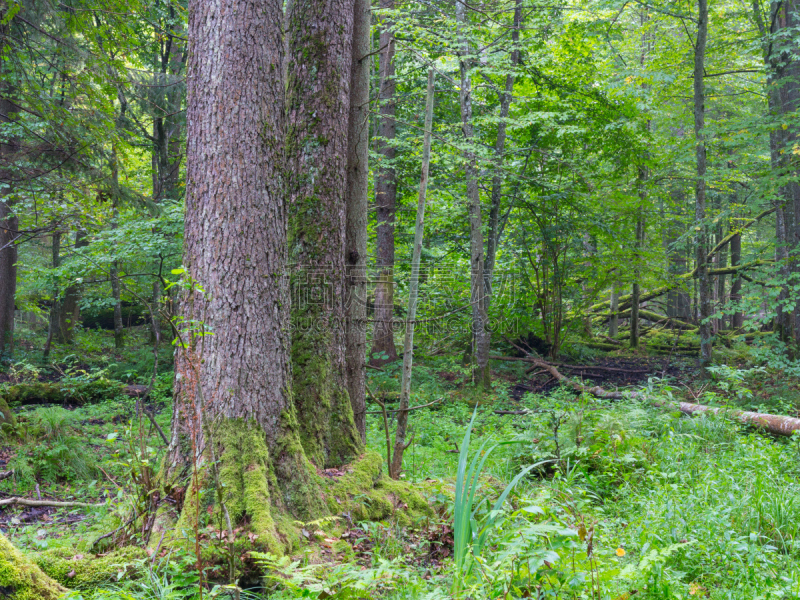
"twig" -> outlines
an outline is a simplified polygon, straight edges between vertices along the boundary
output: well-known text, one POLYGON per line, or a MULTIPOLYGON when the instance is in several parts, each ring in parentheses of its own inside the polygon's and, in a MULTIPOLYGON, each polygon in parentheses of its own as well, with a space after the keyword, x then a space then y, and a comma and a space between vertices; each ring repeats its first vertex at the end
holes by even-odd
MULTIPOLYGON (((403 409, 392 409, 384 412, 390 412, 395 413, 403 411, 404 412, 408 412, 419 409, 428 407, 432 405, 442 401, 443 397, 426 404, 403 409)), ((367 411, 366 414, 380 414, 385 411, 367 411)), ((385 406, 381 401, 376 400, 381 406, 385 406)))

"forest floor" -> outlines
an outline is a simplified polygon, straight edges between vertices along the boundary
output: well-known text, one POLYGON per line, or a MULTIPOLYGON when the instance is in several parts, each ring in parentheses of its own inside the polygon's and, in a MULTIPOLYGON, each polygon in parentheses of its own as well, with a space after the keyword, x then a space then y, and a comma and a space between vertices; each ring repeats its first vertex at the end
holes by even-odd
MULTIPOLYGON (((643 390, 636 400, 602 401, 556 385, 546 373, 526 373, 527 363, 493 362, 495 382, 491 395, 476 392, 460 359, 415 356, 413 404, 439 403, 411 414, 413 441, 406 452, 403 477, 430 501, 434 513, 402 527, 393 518, 382 522, 351 522, 337 532, 338 539, 313 541, 293 559, 263 558, 252 568, 242 596, 257 598, 609 598, 800 598, 800 448, 796 439, 771 437, 723 418, 688 417, 663 406, 678 399, 795 416, 800 408, 798 380, 740 361, 716 367, 714 379, 701 381, 693 358, 581 352, 557 360, 561 372, 611 388, 643 390), (453 525, 455 487, 461 446, 474 413, 469 452, 487 454, 471 513, 480 532, 485 526, 487 544, 461 555, 453 525), (516 483, 499 511, 491 504, 524 468, 538 464, 516 483)), ((120 526, 139 500, 144 478, 157 470, 165 444, 150 420, 137 418, 136 399, 121 393, 92 395, 99 379, 147 385, 152 368, 152 356, 144 331, 129 335, 130 348, 117 352, 106 332, 83 332, 76 347, 54 349, 53 366, 40 362, 36 334, 23 335, 16 360, 0 374, 0 393, 21 382, 57 382, 72 394, 66 401, 38 403, 31 397, 12 406, 19 423, 13 430, 4 425, 0 448, 0 469, 15 473, 0 483, 0 500, 16 496, 93 503, 96 507, 0 507, 0 527, 14 544, 44 566, 52 567, 52 556, 66 556, 72 565, 109 552, 112 544, 142 544, 136 533, 120 526)), ((164 550, 117 560, 90 580, 63 569, 58 576, 82 598, 199 598, 195 558, 186 550, 164 550)), ((160 428, 169 435, 171 374, 167 347, 149 408, 160 428)), ((399 387, 399 363, 368 372, 370 389, 390 401, 399 387)), ((385 436, 381 414, 368 414, 368 449, 385 456, 385 436)), ((208 564, 207 579, 225 584, 225 570, 208 564)), ((213 593, 224 598, 232 589, 218 586, 213 593)), ((225 545, 208 534, 203 543, 225 545)))

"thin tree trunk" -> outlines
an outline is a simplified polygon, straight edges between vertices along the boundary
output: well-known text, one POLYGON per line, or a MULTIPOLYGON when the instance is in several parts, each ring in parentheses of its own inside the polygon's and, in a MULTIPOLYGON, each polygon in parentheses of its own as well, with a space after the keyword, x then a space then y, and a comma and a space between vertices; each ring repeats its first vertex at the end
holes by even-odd
POLYGON ((614 338, 618 335, 619 329, 619 287, 615 281, 612 285, 610 304, 610 311, 611 315, 609 321, 609 337, 614 338))
MULTIPOLYGON (((119 261, 115 258, 111 263, 109 273, 112 294, 113 306, 114 337, 116 350, 124 347, 124 330, 121 307, 121 288, 119 276, 119 261)), ((113 213, 111 226, 113 230, 117 227, 119 217, 118 206, 120 195, 117 155, 116 148, 112 150, 111 170, 112 200, 112 207, 113 213)))
MULTIPOLYGON (((51 345, 54 340, 60 341, 58 331, 60 320, 60 315, 62 306, 58 284, 54 283, 53 288, 51 292, 53 296, 51 308, 49 314, 48 334, 45 343, 43 351, 43 358, 47 359, 51 350, 51 345)), ((53 269, 57 269, 60 265, 60 251, 61 231, 55 231, 51 237, 51 264, 53 269)))
POLYGON ((346 0, 296 0, 289 20, 290 56, 287 104, 287 173, 289 177, 289 243, 292 268, 292 358, 294 377, 294 398, 300 420, 301 436, 306 455, 318 467, 335 467, 348 462, 361 454, 363 444, 355 423, 347 386, 345 357, 346 347, 345 316, 346 268, 345 264, 348 132, 353 35, 353 3, 346 0))
MULTIPOLYGON (((741 234, 736 234, 730 242, 731 264, 732 268, 740 265, 741 261, 741 234)), ((741 289, 742 285, 740 277, 733 275, 730 293, 730 299, 732 303, 738 303, 741 299, 741 289)), ((742 311, 737 309, 733 313, 731 317, 731 328, 735 331, 739 331, 743 328, 744 320, 742 311)))
POLYGON ((433 115, 435 72, 431 67, 428 72, 422 165, 416 219, 414 245, 412 257, 408 312, 406 316, 403 362, 399 411, 397 415, 397 425, 394 448, 390 470, 390 478, 399 479, 402 468, 403 453, 407 446, 406 439, 413 358, 413 341, 418 298, 420 265, 424 228, 424 216, 430 161, 432 120, 433 115))
MULTIPOLYGON (((477 160, 474 150, 468 147, 466 153, 465 177, 470 219, 470 247, 472 330, 475 342, 475 362, 474 379, 476 385, 489 389, 491 385, 491 374, 488 362, 490 338, 486 308, 484 253, 480 192, 478 185, 478 175, 477 160)), ((471 63, 471 46, 465 32, 467 21, 467 8, 464 2, 456 2, 456 19, 459 25, 460 85, 460 109, 463 133, 465 144, 469 146, 474 143, 471 84, 469 70, 471 63)))
POLYGON ((708 7, 707 0, 698 0, 698 26, 695 46, 693 79, 694 83, 694 126, 696 142, 696 174, 695 195, 696 199, 695 214, 696 226, 700 227, 696 237, 696 257, 698 272, 698 290, 700 314, 700 334, 701 342, 700 363, 702 367, 710 366, 712 358, 712 341, 710 318, 711 314, 710 285, 707 262, 707 228, 703 222, 706 215, 706 188, 705 179, 706 173, 705 114, 704 68, 708 22, 708 7))
MULTIPOLYGON (((377 153, 382 157, 375 175, 375 191, 377 222, 376 237, 378 270, 375 294, 374 324, 370 364, 377 366, 397 360, 397 353, 394 341, 393 321, 394 305, 394 289, 393 272, 395 260, 395 217, 397 190, 396 172, 393 163, 395 156, 394 140, 396 133, 395 115, 396 109, 394 67, 394 35, 391 22, 383 22, 379 39, 379 112, 377 127, 377 153)), ((380 0, 380 8, 392 10, 395 6, 395 0, 380 0)))
POLYGON ((495 159, 497 166, 492 182, 490 215, 485 268, 486 296, 486 311, 488 312, 492 298, 493 276, 498 248, 502 231, 500 212, 503 178, 501 173, 504 161, 505 145, 507 134, 507 121, 513 97, 513 91, 515 80, 515 75, 513 71, 519 65, 521 54, 518 46, 522 19, 522 0, 516 0, 513 25, 511 35, 512 50, 510 59, 512 72, 508 73, 506 77, 504 91, 500 98, 499 120, 495 148, 495 159))
MULTIPOLYGON (((631 303, 630 330, 630 347, 634 348, 638 347, 640 331, 640 323, 639 314, 641 298, 641 290, 639 280, 641 268, 639 264, 640 258, 640 253, 643 246, 645 233, 645 220, 643 207, 641 204, 637 211, 636 227, 635 234, 636 241, 635 270, 635 279, 632 286, 631 303)), ((643 203, 646 193, 643 186, 647 178, 647 171, 645 167, 639 167, 640 202, 643 203)))
POLYGON ((365 360, 366 346, 366 274, 369 155, 369 132, 370 24, 371 20, 369 0, 355 0, 348 133, 347 199, 345 256, 347 267, 347 327, 346 350, 347 385, 355 424, 364 444, 366 440, 366 390, 365 386, 366 368, 365 360))
POLYGON ((16 243, 18 224, 18 220, 7 200, 3 199, 0 203, 0 355, 13 353, 14 340, 15 297, 17 281, 17 248, 16 243))

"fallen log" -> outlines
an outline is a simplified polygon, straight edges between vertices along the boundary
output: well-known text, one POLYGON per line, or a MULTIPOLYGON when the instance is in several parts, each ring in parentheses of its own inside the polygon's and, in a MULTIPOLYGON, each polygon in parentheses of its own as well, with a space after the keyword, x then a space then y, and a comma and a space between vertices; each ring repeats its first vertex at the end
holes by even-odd
POLYGON ((600 386, 586 386, 572 380, 559 372, 556 367, 540 359, 531 356, 523 358, 521 357, 491 356, 488 358, 497 360, 527 362, 533 364, 546 371, 560 383, 572 388, 581 393, 587 393, 603 399, 622 399, 626 397, 635 397, 638 393, 632 392, 627 393, 616 391, 608 391, 600 386))
POLYGON ((95 504, 82 502, 68 501, 42 500, 35 500, 19 497, 6 498, 0 499, 0 506, 16 505, 32 507, 54 507, 58 508, 69 507, 96 508, 104 506, 106 503, 99 503, 95 504))
POLYGON ((767 431, 775 435, 790 436, 796 431, 800 431, 800 419, 791 417, 724 408, 717 408, 704 405, 681 402, 679 406, 680 411, 689 415, 709 413, 716 415, 728 416, 744 424, 751 425, 767 431))

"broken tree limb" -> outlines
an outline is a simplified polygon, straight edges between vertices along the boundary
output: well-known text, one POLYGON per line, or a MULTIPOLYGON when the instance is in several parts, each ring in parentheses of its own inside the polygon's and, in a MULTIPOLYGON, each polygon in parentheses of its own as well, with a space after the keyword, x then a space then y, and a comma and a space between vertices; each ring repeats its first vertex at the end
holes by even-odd
MULTIPOLYGON (((696 270, 680 275, 672 282, 654 289, 649 292, 640 295, 640 304, 658 297, 678 287, 696 276, 696 270)), ((710 276, 728 274, 738 274, 742 272, 762 266, 773 264, 775 261, 760 259, 739 265, 716 269, 708 269, 707 271, 710 276)), ((619 311, 621 312, 630 309, 632 296, 631 295, 619 296, 619 311)), ((604 301, 589 307, 588 312, 593 313, 600 311, 607 311, 610 307, 610 301, 604 301)), ((606 318, 612 315, 605 313, 606 318)))
POLYGON ((704 405, 682 402, 678 406, 681 412, 689 415, 700 414, 710 414, 728 416, 744 424, 751 425, 765 430, 776 435, 790 436, 796 431, 800 431, 800 419, 791 417, 731 409, 711 407, 704 405))
POLYGON ((491 359, 498 360, 527 362, 534 364, 547 372, 560 383, 569 387, 581 393, 587 393, 603 399, 622 399, 626 397, 635 397, 637 392, 627 393, 616 391, 608 391, 599 386, 586 386, 572 380, 559 372, 556 367, 540 359, 531 356, 523 358, 519 357, 490 356, 491 359))
POLYGON ((96 504, 80 502, 47 500, 35 500, 19 497, 8 498, 0 499, 0 506, 15 505, 34 507, 57 507, 55 508, 68 507, 99 508, 105 505, 105 503, 100 503, 96 504))

